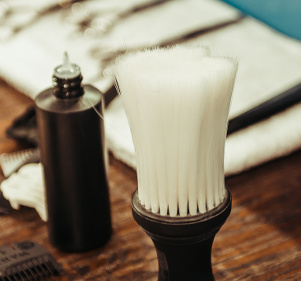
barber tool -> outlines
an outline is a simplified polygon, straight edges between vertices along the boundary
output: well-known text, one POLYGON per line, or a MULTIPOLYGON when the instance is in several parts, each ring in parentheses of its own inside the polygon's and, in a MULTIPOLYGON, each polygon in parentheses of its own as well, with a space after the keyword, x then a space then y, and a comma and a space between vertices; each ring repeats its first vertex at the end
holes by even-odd
POLYGON ((21 167, 30 163, 39 163, 40 161, 40 156, 39 149, 37 148, 32 148, 30 149, 26 149, 19 151, 7 153, 4 153, 0 154, 0 163, 3 174, 7 179, 12 173, 13 173, 18 171, 21 167))
POLYGON ((210 57, 208 49, 196 46, 178 46, 168 48, 161 48, 126 54, 117 60, 115 69, 116 85, 121 95, 131 130, 136 153, 138 186, 132 197, 132 212, 135 220, 152 240, 156 248, 159 266, 158 281, 214 280, 211 263, 211 251, 214 237, 229 216, 231 209, 231 194, 224 182, 224 150, 230 101, 237 69, 237 62, 229 58, 210 57))
POLYGON ((97 115, 103 111, 103 96, 97 89, 90 85, 81 85, 82 77, 80 69, 77 65, 70 63, 67 55, 65 52, 63 64, 55 67, 53 77, 53 88, 46 89, 35 98, 41 161, 43 166, 48 210, 48 227, 50 240, 54 246, 65 251, 77 252, 90 250, 102 246, 109 240, 112 231, 106 165, 106 155, 103 120, 97 115))
POLYGON ((43 170, 40 163, 32 163, 22 166, 17 172, 13 173, 10 177, 1 182, 0 190, 3 194, 3 200, 0 195, 0 208, 7 199, 9 205, 13 208, 18 210, 20 206, 24 206, 36 209, 38 213, 43 221, 47 221, 47 212, 45 195, 43 181, 43 170))
POLYGON ((24 1, 4 1, 6 0, 0 2, 0 40, 4 41, 10 38, 37 21, 42 17, 56 11, 66 7, 71 6, 74 2, 78 2, 82 0, 75 0, 59 1, 55 0, 41 1, 34 1, 30 0, 24 1))
POLYGON ((25 241, 21 242, 17 242, 10 246, 8 245, 4 245, 0 247, 0 280, 42 280, 53 275, 57 275, 62 272, 62 268, 56 261, 51 254, 40 245, 31 241, 25 241))

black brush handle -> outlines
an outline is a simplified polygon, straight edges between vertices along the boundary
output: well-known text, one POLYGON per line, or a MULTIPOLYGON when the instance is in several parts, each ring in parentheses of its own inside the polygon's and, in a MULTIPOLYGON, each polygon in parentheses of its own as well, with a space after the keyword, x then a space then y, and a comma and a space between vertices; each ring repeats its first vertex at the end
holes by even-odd
POLYGON ((173 240, 166 241, 163 237, 157 237, 148 233, 155 246, 157 254, 159 267, 158 277, 158 281, 201 281, 215 281, 212 269, 211 260, 211 251, 215 233, 212 233, 212 236, 204 240, 195 241, 193 238, 189 239, 186 238, 173 240))
POLYGON ((158 281, 214 281, 214 276, 212 271, 211 258, 211 253, 213 241, 216 234, 224 223, 231 212, 231 195, 227 188, 227 194, 225 200, 216 208, 204 214, 194 216, 180 217, 172 217, 156 215, 144 209, 140 204, 138 199, 137 190, 134 194, 132 200, 132 207, 133 217, 146 233, 152 240, 155 246, 157 253, 159 268, 158 277, 158 281))

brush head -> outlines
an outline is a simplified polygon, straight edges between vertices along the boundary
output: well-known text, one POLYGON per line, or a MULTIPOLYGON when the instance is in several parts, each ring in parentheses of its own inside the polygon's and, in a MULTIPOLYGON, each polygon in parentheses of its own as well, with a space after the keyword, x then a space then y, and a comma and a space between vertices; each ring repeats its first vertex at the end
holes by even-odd
POLYGON ((171 48, 156 49, 127 54, 118 59, 116 65, 116 85, 122 97, 125 109, 131 130, 136 153, 139 202, 147 210, 165 216, 184 216, 204 213, 216 207, 223 201, 225 196, 224 173, 224 148, 230 102, 237 68, 237 62, 228 58, 222 58, 210 57, 208 48, 194 46, 190 47, 179 45, 171 48))

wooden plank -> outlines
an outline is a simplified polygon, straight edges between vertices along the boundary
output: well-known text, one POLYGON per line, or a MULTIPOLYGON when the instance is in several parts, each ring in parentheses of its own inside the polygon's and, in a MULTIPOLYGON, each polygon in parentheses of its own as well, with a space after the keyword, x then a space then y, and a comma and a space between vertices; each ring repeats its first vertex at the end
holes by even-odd
MULTIPOLYGON (((301 156, 301 151, 298 151, 287 157, 273 161, 236 176, 227 178, 226 182, 230 189, 233 197, 233 207, 231 215, 217 235, 214 243, 212 257, 213 268, 217 281, 249 280, 254 281, 301 280, 301 156)), ((90 252, 77 254, 65 253, 54 248, 49 242, 47 232, 47 225, 39 217, 35 210, 23 207, 19 210, 13 210, 10 215, 0 216, 0 245, 29 239, 41 244, 52 253, 58 262, 62 264, 64 272, 60 277, 54 277, 49 280, 64 280, 145 281, 157 281, 157 260, 155 250, 150 239, 133 220, 131 212, 131 196, 137 185, 135 171, 110 156, 110 164, 109 179, 113 224, 113 236, 107 245, 101 248, 90 252)), ((14 90, 4 83, 0 81, 0 153, 12 151, 22 148, 16 141, 9 139, 5 136, 5 129, 15 117, 19 116, 27 107, 31 105, 32 101, 14 90)), ((0 174, 0 182, 4 179, 0 174)))

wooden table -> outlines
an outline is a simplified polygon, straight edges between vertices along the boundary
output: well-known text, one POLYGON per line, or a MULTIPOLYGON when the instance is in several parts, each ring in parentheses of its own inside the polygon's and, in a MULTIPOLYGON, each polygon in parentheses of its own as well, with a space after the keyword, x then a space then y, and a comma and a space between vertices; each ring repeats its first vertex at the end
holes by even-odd
MULTIPOLYGON (((250 280, 254 281, 285 280, 301 280, 301 150, 289 156, 266 164, 239 175, 227 178, 226 182, 232 192, 233 200, 233 207, 231 215, 216 237, 213 247, 212 260, 216 280, 250 280)), ((63 266, 64 274, 50 278, 50 280, 71 280, 138 281, 157 280, 157 260, 155 250, 151 241, 135 222, 132 217, 130 204, 131 196, 137 185, 135 171, 110 156, 110 167, 109 180, 114 234, 108 244, 102 248, 85 253, 77 254, 64 253, 56 249, 49 243, 46 224, 39 217, 35 210, 23 207, 19 210, 14 210, 8 215, 0 216, 0 245, 25 240, 31 240, 41 244, 52 253, 56 260, 63 266)), ((6 137, 5 130, 11 123, 13 119, 22 114, 27 107, 33 104, 31 100, 0 81, 0 153, 19 150, 25 147, 15 141, 6 137)), ((0 182, 4 179, 1 173, 0 182)))

